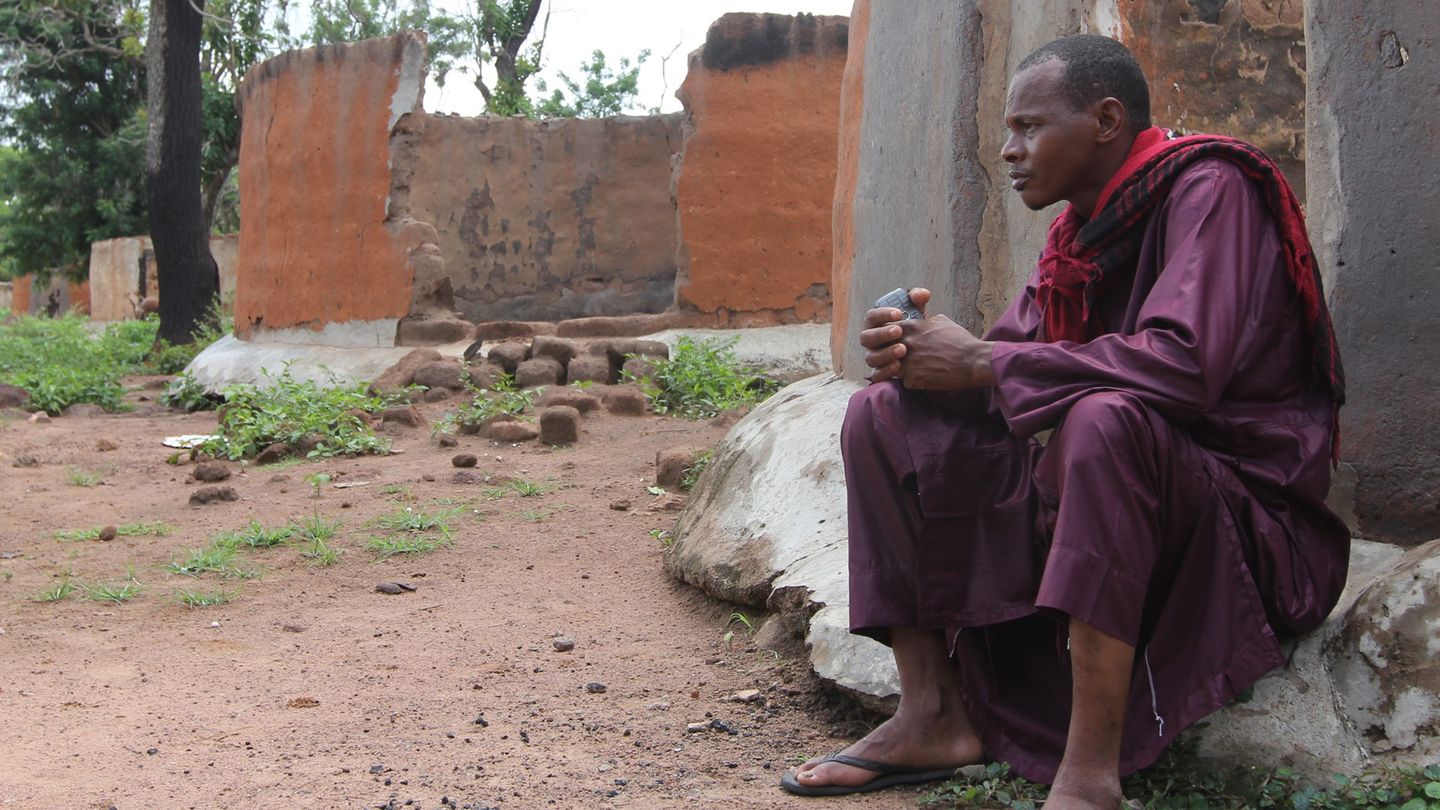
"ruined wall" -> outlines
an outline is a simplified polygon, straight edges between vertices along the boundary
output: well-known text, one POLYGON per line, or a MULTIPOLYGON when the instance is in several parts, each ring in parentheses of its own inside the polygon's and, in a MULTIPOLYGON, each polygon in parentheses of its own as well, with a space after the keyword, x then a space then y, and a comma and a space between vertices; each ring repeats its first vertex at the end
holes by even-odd
POLYGON ((848 36, 846 18, 807 15, 727 14, 710 26, 705 46, 690 55, 689 72, 677 95, 687 110, 687 134, 676 185, 682 246, 676 303, 708 313, 783 311, 782 320, 826 320, 830 313, 831 237, 840 93, 848 36))
POLYGON ((1363 536, 1417 544, 1440 536, 1440 401, 1440 365, 1435 359, 1440 352, 1440 236, 1435 227, 1434 205, 1440 193, 1440 128, 1436 125, 1435 99, 1440 96, 1440 17, 1422 3, 1310 0, 1306 13, 1310 47, 1308 202, 1311 236, 1328 285, 1338 339, 1345 365, 1349 403, 1342 411, 1342 458, 1356 468, 1355 510, 1363 536))
POLYGON ((850 72, 860 86, 846 95, 861 100, 847 109, 841 127, 859 146, 842 153, 841 177, 852 171, 859 178, 854 195, 836 197, 836 219, 852 218, 847 254, 835 257, 835 307, 832 354, 838 370, 856 379, 865 372, 855 342, 860 320, 878 293, 899 286, 930 286, 938 294, 931 308, 975 329, 984 329, 999 316, 1029 277, 1057 207, 1038 213, 1029 211, 1010 190, 999 153, 1004 138, 1003 113, 1008 80, 1021 59, 1048 40, 1070 33, 1103 33, 1123 40, 1151 77, 1152 114, 1156 124, 1227 134, 1254 142, 1271 152, 1303 195, 1304 46, 1299 3, 1292 0, 978 0, 958 4, 944 0, 917 0, 900 8, 869 7, 869 0, 856 0, 853 19, 867 9, 871 19, 863 46, 852 36, 850 72), (956 122, 948 143, 916 130, 956 122), (928 160, 916 160, 916 148, 924 150, 928 160))
POLYGON ((264 330, 340 328, 334 339, 370 345, 394 345, 397 320, 410 313, 414 273, 407 259, 417 240, 407 237, 389 215, 392 175, 391 133, 403 116, 419 112, 423 85, 424 40, 420 35, 404 34, 389 38, 288 52, 252 68, 239 89, 244 120, 238 181, 243 189, 235 310, 237 335, 247 339, 264 330))
MULTIPOLYGON (((90 292, 90 318, 99 321, 114 321, 139 317, 144 299, 159 296, 158 269, 148 236, 118 238, 92 243, 88 269, 90 292)), ((220 292, 223 299, 234 295, 239 236, 235 234, 210 236, 210 249, 219 270, 220 292)))
POLYGON ((414 169, 409 181, 408 214, 434 225, 456 306, 468 320, 546 320, 665 311, 673 301, 677 228, 670 188, 673 156, 680 148, 679 115, 578 120, 564 119, 537 121, 514 118, 427 116, 418 130, 414 169))
POLYGON ((88 282, 71 282, 59 276, 53 276, 43 285, 32 275, 24 275, 11 281, 10 306, 12 313, 56 316, 71 313, 83 315, 90 312, 90 286, 88 282))
POLYGON ((13 303, 13 286, 12 282, 0 282, 0 312, 6 312, 13 311, 12 307, 13 303))

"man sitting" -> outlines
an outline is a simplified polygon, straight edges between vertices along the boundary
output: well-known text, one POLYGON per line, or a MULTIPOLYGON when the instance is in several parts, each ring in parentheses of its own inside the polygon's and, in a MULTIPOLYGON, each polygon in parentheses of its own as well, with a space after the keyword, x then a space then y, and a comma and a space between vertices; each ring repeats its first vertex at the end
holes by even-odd
MULTIPOLYGON (((1115 808, 1122 803, 1120 777, 1152 763, 1181 730, 1213 711, 1286 659, 1276 637, 1307 632, 1326 618, 1344 586, 1350 541, 1346 527, 1325 505, 1344 383, 1317 270, 1294 195, 1277 167, 1255 147, 1217 136, 1174 137, 1150 125, 1147 80, 1129 51, 1111 39, 1081 34, 1051 42, 1023 60, 1009 88, 1004 151, 1012 187, 1032 211, 1065 201, 1029 286, 982 340, 941 315, 906 321, 895 308, 872 309, 860 337, 875 382, 852 398, 842 434, 849 497, 851 630, 892 646, 902 691, 896 715, 838 755, 810 761, 782 781, 792 793, 830 795, 948 777, 956 767, 995 758, 1029 779, 1053 784, 1046 808, 1115 808)), ((918 288, 910 296, 922 310, 931 296, 918 288)))

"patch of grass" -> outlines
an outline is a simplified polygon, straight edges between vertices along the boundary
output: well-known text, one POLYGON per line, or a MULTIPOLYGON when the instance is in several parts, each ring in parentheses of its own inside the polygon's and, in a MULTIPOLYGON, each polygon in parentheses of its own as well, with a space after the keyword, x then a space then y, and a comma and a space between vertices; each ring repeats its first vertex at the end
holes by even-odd
POLYGON ((189 412, 214 409, 218 403, 216 398, 210 396, 206 390, 190 372, 186 371, 171 383, 161 395, 160 400, 162 404, 189 412))
POLYGON ((679 485, 682 490, 689 491, 697 484, 701 475, 714 459, 714 450, 705 450, 696 453, 692 458, 690 466, 686 468, 682 474, 679 485))
POLYGON ((553 484, 526 481, 521 479, 517 479, 509 482, 509 487, 518 494, 519 497, 533 497, 543 495, 555 489, 553 484))
POLYGON ((325 542, 326 538, 321 536, 309 536, 309 540, 297 545, 300 555, 310 561, 312 565, 327 566, 337 563, 343 551, 330 545, 325 542))
POLYGON ((731 613, 726 625, 726 631, 722 637, 722 641, 728 648, 733 641, 735 634, 735 625, 740 625, 747 636, 753 636, 755 628, 750 618, 743 612, 736 611, 731 613))
POLYGON ((529 522, 542 522, 554 515, 554 510, 532 510, 516 513, 518 517, 529 522))
MULTIPOLYGON (((130 523, 117 526, 117 536, 165 536, 174 532, 174 526, 163 521, 144 523, 130 523)), ((78 530, 61 530, 54 532, 53 536, 58 540, 67 541, 78 541, 97 540, 103 527, 93 527, 88 529, 78 530)))
POLYGON ((367 544, 367 548, 383 559, 402 554, 417 554, 429 552, 452 545, 448 535, 443 537, 399 535, 385 537, 373 537, 367 544))
POLYGON ((236 545, 231 544, 225 535, 208 547, 193 550, 185 560, 173 560, 162 568, 171 573, 194 577, 207 573, 215 573, 227 578, 235 578, 246 579, 258 576, 259 572, 251 568, 241 566, 236 545))
POLYGON ((504 498, 513 491, 509 486, 502 485, 500 486, 490 486, 482 489, 482 495, 489 500, 498 500, 504 498))
POLYGON ((93 487, 102 482, 100 474, 76 468, 72 468, 67 479, 70 485, 82 487, 93 487))
POLYGON ((675 540, 671 531, 662 529, 652 529, 648 534, 658 542, 663 550, 668 551, 674 547, 675 540))
POLYGON ((227 543, 235 545, 243 545, 252 548, 267 548, 282 544, 289 540, 296 530, 292 527, 288 526, 271 529, 265 528, 258 520, 252 519, 246 528, 222 535, 227 543))
POLYGON ((639 384, 657 413, 672 414, 695 420, 713 417, 724 411, 763 401, 780 388, 780 383, 744 367, 736 359, 733 348, 738 338, 728 340, 708 339, 697 342, 687 336, 681 336, 669 359, 653 359, 654 377, 638 379, 627 375, 625 380, 639 384))
MULTIPOLYGON (((1424 767, 1376 768, 1356 778, 1335 774, 1326 785, 1305 781, 1289 768, 1256 766, 1223 767, 1197 757, 1198 736, 1189 733, 1169 748, 1153 766, 1127 778, 1123 785, 1125 795, 1157 810, 1188 810, 1192 808, 1268 808, 1302 810, 1421 810, 1435 807, 1440 799, 1440 763, 1424 767)), ((986 766, 975 778, 956 778, 921 796, 918 804, 928 807, 999 807, 1014 810, 1033 810, 1043 803, 1049 788, 1014 776, 1006 764, 994 763, 986 766)))
POLYGON ((223 393, 225 403, 222 408, 217 437, 202 444, 198 451, 233 460, 253 457, 271 443, 294 444, 310 436, 324 437, 319 445, 307 455, 313 458, 388 452, 388 442, 377 436, 359 414, 379 411, 383 401, 368 394, 363 383, 343 384, 332 379, 328 385, 294 379, 286 367, 279 376, 269 375, 270 383, 263 387, 245 384, 228 386, 223 393))
POLYGON ((408 507, 381 516, 375 519, 374 524, 391 532, 403 532, 413 534, 438 531, 447 543, 451 537, 451 528, 450 521, 464 511, 463 505, 456 507, 443 507, 428 511, 422 507, 408 507))
POLYGON ((188 607, 209 607, 227 604, 237 596, 236 592, 219 590, 213 591, 182 590, 176 592, 176 598, 179 603, 188 607))
POLYGON ((407 486, 396 484, 389 484, 382 486, 379 490, 381 494, 389 496, 398 496, 405 497, 411 495, 411 489, 407 486))
POLYGON ((122 584, 104 583, 81 583, 79 587, 85 598, 94 601, 122 604, 129 601, 137 596, 143 591, 143 586, 132 580, 122 584))
POLYGON ((293 532, 299 534, 304 540, 313 541, 317 540, 322 541, 327 540, 336 535, 341 525, 340 520, 328 520, 317 515, 313 515, 302 519, 292 520, 293 532))
POLYGON ((68 577, 63 579, 50 588, 41 592, 35 597, 35 601, 42 602, 55 602, 63 600, 69 597, 75 591, 75 583, 68 577))
POLYGON ((9 323, 0 324, 0 380, 26 389, 31 395, 31 406, 55 415, 71 404, 91 403, 112 411, 121 409, 124 392, 119 380, 122 375, 139 370, 158 328, 158 320, 130 321, 111 325, 99 336, 92 335, 84 318, 73 316, 54 318, 22 316, 9 323))

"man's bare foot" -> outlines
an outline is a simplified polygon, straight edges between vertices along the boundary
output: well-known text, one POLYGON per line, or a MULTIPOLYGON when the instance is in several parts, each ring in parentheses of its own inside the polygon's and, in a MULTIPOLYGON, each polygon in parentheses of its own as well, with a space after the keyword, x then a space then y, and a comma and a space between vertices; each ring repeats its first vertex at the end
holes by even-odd
MULTIPOLYGON (((902 705, 901 711, 841 753, 890 765, 939 769, 979 763, 983 761, 982 743, 965 716, 941 715, 918 716, 920 712, 906 713, 902 705)), ((816 757, 799 767, 795 779, 805 787, 860 786, 876 778, 875 772, 816 757)))
POLYGON ((1093 771, 1065 767, 1061 769, 1041 810, 1119 810, 1125 807, 1125 802, 1117 774, 1112 770, 1101 770, 1093 771))

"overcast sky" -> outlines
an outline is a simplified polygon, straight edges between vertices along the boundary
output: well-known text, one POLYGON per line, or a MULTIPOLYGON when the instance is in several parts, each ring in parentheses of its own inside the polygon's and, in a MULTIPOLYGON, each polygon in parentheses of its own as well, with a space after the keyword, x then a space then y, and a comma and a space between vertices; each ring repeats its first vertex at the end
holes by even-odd
MULTIPOLYGON (((558 73, 562 71, 573 77, 580 76, 580 65, 597 48, 605 52, 608 64, 615 65, 620 57, 633 57, 645 48, 652 51, 639 76, 639 100, 646 107, 660 106, 662 113, 681 109, 673 94, 684 78, 688 53, 702 45, 709 25, 724 13, 737 11, 791 14, 799 12, 848 16, 853 0, 547 0, 550 16, 540 75, 552 88, 559 87, 558 73)), ((424 106, 427 111, 477 115, 483 111, 483 102, 468 75, 451 74, 443 88, 430 81, 426 89, 424 106)), ((464 7, 464 0, 442 0, 437 5, 464 7)), ((545 19, 546 9, 542 7, 535 34, 545 19)))

